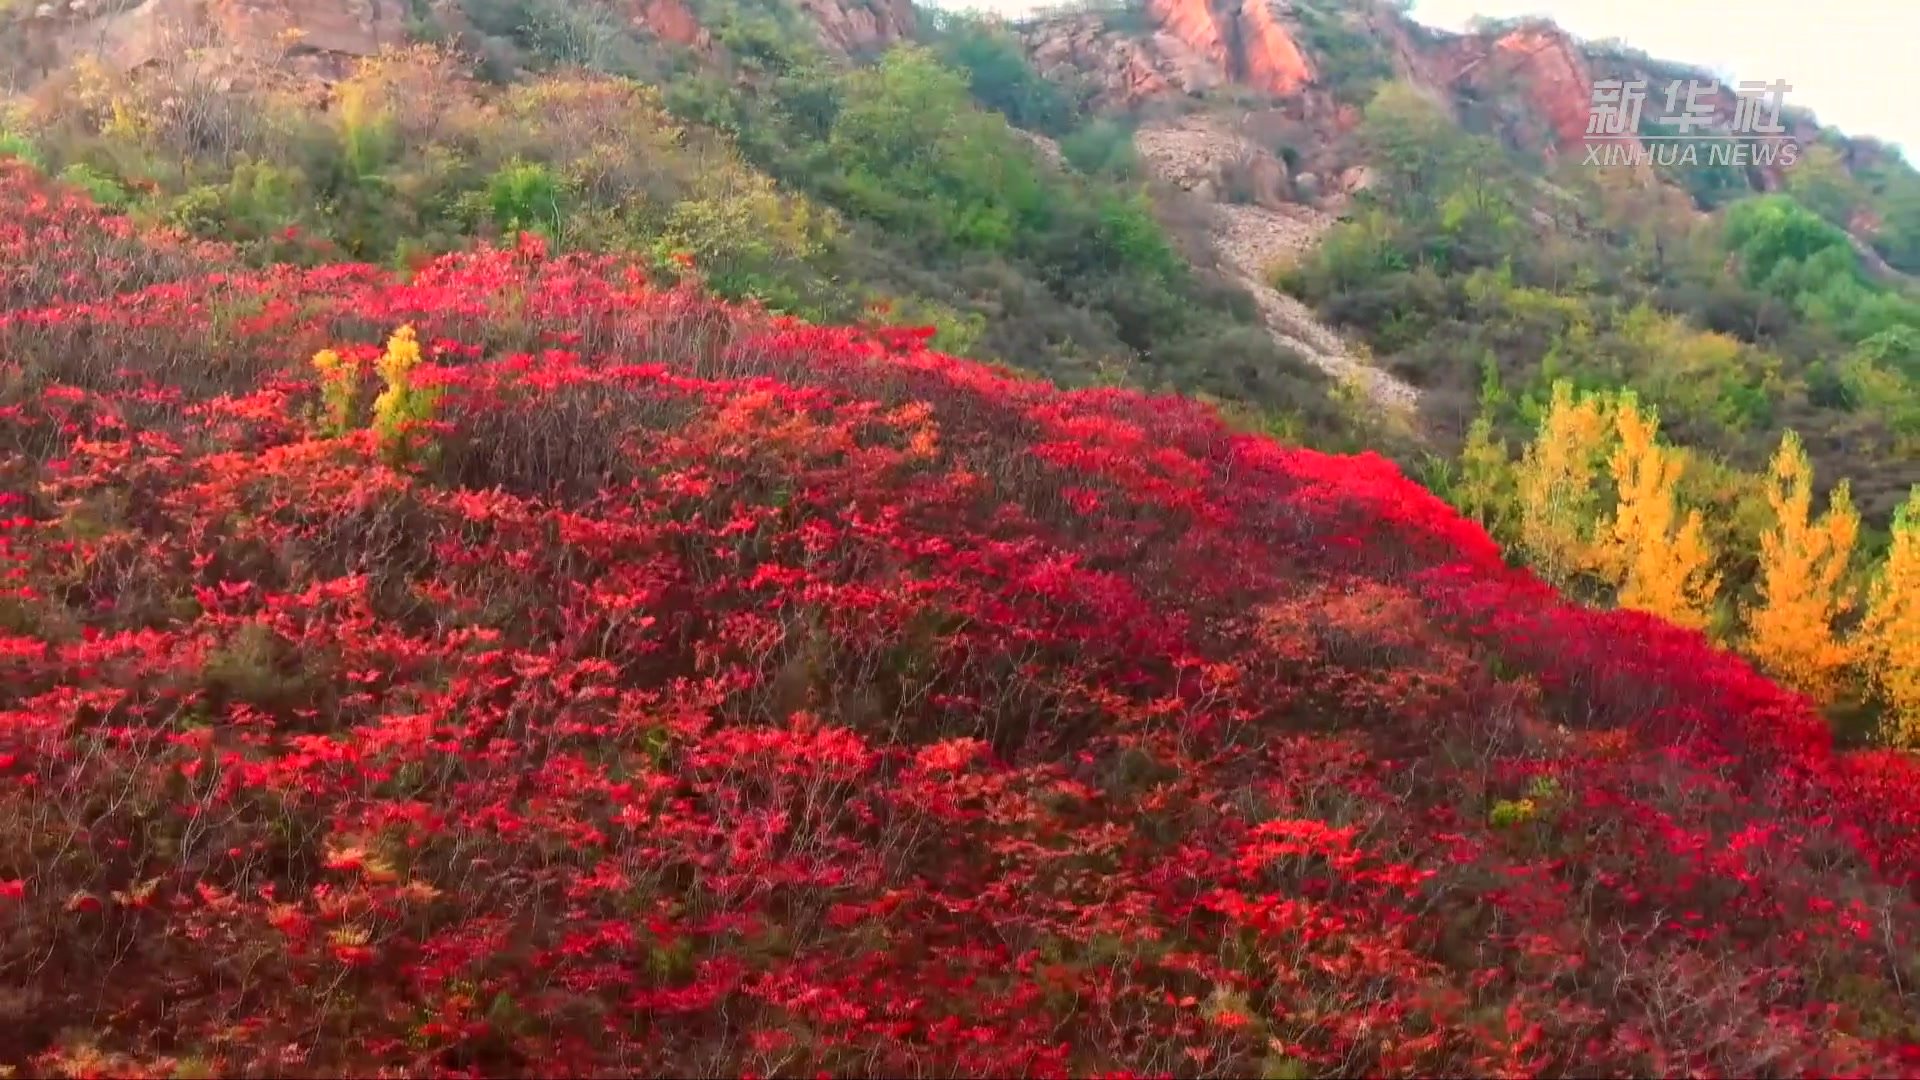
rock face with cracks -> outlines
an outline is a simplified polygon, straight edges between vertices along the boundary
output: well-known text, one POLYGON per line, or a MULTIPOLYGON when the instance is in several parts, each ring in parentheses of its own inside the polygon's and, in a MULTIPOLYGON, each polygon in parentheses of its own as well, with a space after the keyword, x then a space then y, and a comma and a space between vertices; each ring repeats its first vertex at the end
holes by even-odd
POLYGON ((795 0, 799 9, 814 20, 823 44, 844 54, 872 53, 913 38, 916 26, 914 10, 909 0, 795 0))
POLYGON ((1280 17, 1286 5, 1270 0, 1148 0, 1147 10, 1160 28, 1210 63, 1222 77, 1270 94, 1286 95, 1298 92, 1313 80, 1313 68, 1280 17))
POLYGON ((1043 18, 1023 30, 1029 51, 1042 72, 1092 79, 1099 102, 1111 107, 1132 107, 1166 92, 1199 93, 1234 84, 1279 96, 1296 95, 1314 82, 1315 69, 1288 22, 1286 4, 1259 0, 1235 4, 1211 3, 1207 0, 1149 0, 1143 11, 1149 26, 1139 35, 1116 29, 1106 20, 1092 15, 1043 18))

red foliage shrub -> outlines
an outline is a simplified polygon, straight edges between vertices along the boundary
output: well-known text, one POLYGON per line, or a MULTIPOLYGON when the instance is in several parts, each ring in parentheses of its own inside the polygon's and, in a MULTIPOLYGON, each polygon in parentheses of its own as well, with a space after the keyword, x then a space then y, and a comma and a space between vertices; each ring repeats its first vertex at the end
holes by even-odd
POLYGON ((124 218, 98 213, 86 195, 75 189, 46 183, 30 166, 13 159, 0 160, 0 202, 7 211, 0 219, 0 312, 61 300, 100 299, 124 290, 176 278, 199 268, 232 262, 232 254, 220 246, 169 234, 143 232, 124 218))
MULTIPOLYGON (((619 265, 525 248, 441 259, 405 281, 371 267, 125 274, 114 255, 63 252, 72 272, 9 251, 0 369, 0 1062, 37 1073, 474 1074, 1882 1075, 1915 1071, 1920 798, 1905 758, 1839 755, 1807 705, 1695 636, 1634 615, 1582 611, 1503 563, 1490 540, 1377 457, 1333 458, 1229 432, 1201 405, 1116 391, 1067 393, 926 351, 924 334, 807 327, 645 285, 619 265), (403 321, 417 327, 439 397, 429 452, 394 466, 364 430, 329 436, 309 356, 323 346, 363 369, 364 419, 380 340, 403 321)), ((12 173, 4 196, 102 251, 138 238, 12 173)))

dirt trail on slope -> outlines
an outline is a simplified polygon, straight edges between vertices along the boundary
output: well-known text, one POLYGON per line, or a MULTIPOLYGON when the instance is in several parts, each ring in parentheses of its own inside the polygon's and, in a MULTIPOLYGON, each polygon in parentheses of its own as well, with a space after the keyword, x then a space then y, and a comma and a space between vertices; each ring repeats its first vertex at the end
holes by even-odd
MULTIPOLYGON (((1420 395, 1418 389, 1358 357, 1337 332, 1320 320, 1308 306, 1268 285, 1269 272, 1278 264, 1291 262, 1314 250, 1337 219, 1333 215, 1290 200, 1288 171, 1278 159, 1241 136, 1206 120, 1190 118, 1170 125, 1144 128, 1135 133, 1135 148, 1155 175, 1201 201, 1210 217, 1208 239, 1230 277, 1252 296, 1273 339, 1333 378, 1356 380, 1372 402, 1411 418, 1417 411, 1420 395), (1249 190, 1257 204, 1219 202, 1230 172, 1249 190)), ((1057 142, 1019 128, 1014 129, 1053 167, 1066 167, 1057 142)))
POLYGON ((1276 209, 1247 205, 1217 205, 1214 239, 1217 251, 1236 279, 1252 295, 1275 339, 1335 379, 1357 379, 1373 401, 1390 408, 1411 412, 1419 405, 1418 389, 1354 356, 1339 334, 1316 317, 1311 308, 1267 284, 1268 272, 1277 264, 1295 259, 1314 248, 1335 220, 1330 215, 1298 204, 1276 209))
POLYGON ((1336 379, 1356 379, 1372 401, 1391 410, 1412 413, 1418 406, 1419 392, 1409 384, 1371 366, 1305 305, 1268 285, 1269 272, 1278 263, 1293 261, 1313 250, 1336 221, 1332 215, 1293 200, 1292 181, 1285 166, 1272 152, 1212 117, 1187 117, 1167 123, 1145 127, 1135 133, 1135 146, 1142 159, 1163 180, 1209 205, 1211 245, 1234 280, 1252 295, 1274 340, 1336 379), (1222 200, 1229 189, 1241 196, 1231 203, 1222 200))

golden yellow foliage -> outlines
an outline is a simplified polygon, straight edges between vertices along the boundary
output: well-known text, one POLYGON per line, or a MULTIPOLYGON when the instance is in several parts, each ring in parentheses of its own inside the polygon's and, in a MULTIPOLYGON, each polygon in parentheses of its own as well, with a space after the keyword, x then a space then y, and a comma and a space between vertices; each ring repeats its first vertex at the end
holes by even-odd
POLYGON ((418 148, 450 142, 462 135, 484 130, 477 103, 478 89, 468 74, 468 67, 450 52, 430 44, 391 48, 360 61, 351 77, 332 87, 329 111, 353 167, 365 173, 406 148, 418 148))
POLYGON ((320 379, 322 394, 322 405, 328 432, 337 436, 343 434, 352 427, 353 404, 358 391, 358 369, 344 362, 334 350, 326 349, 315 354, 312 361, 320 379))
POLYGON ((1883 569, 1871 588, 1868 613, 1860 632, 1861 647, 1870 663, 1872 684, 1885 710, 1883 725, 1890 742, 1909 747, 1920 747, 1920 486, 1916 486, 1894 518, 1891 546, 1883 569))
POLYGON ((1635 397, 1626 394, 1614 409, 1619 444, 1610 462, 1618 493, 1618 509, 1609 529, 1601 539, 1599 566, 1620 587, 1618 606, 1656 614, 1679 626, 1706 630, 1719 584, 1700 514, 1692 510, 1675 528, 1678 515, 1676 488, 1685 464, 1681 455, 1658 444, 1658 418, 1650 412, 1643 414, 1635 397))
POLYGON ((373 428, 381 446, 391 455, 404 456, 406 449, 403 442, 411 425, 431 419, 438 395, 434 389, 414 386, 412 372, 421 360, 421 352, 412 326, 403 326, 390 337, 385 352, 376 363, 376 369, 386 386, 373 404, 373 428))
MULTIPOLYGON (((70 66, 65 92, 57 97, 43 94, 37 111, 44 114, 67 115, 80 122, 83 127, 101 135, 137 143, 153 129, 153 115, 123 74, 111 70, 95 58, 82 56, 70 66)), ((52 115, 41 115, 35 119, 43 123, 52 119, 52 115)))
POLYGON ((1748 652, 1780 680, 1824 702, 1834 699, 1841 675, 1852 659, 1852 649, 1835 635, 1834 620, 1851 608, 1852 599, 1843 583, 1860 524, 1845 480, 1832 491, 1827 512, 1817 521, 1811 520, 1812 474, 1805 450, 1797 435, 1788 430, 1771 464, 1767 495, 1775 516, 1775 526, 1761 537, 1761 600, 1748 614, 1748 652))
POLYGON ((1608 402, 1598 395, 1575 396, 1569 382, 1555 382, 1551 401, 1534 442, 1525 452, 1516 477, 1519 506, 1519 543, 1542 578, 1564 587, 1578 574, 1594 568, 1600 561, 1592 531, 1597 507, 1596 479, 1611 432, 1608 402))

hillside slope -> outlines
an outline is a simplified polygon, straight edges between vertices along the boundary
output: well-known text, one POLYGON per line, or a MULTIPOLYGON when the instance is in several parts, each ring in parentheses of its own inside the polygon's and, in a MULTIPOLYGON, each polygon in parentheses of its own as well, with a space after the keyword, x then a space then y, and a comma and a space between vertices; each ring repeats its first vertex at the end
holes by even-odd
MULTIPOLYGON (((234 243, 251 262, 346 257, 398 265, 533 227, 564 249, 616 252, 670 275, 675 253, 697 254, 716 292, 822 322, 878 317, 937 326, 942 348, 1039 372, 1066 384, 1113 383, 1214 394, 1330 435, 1339 428, 1327 378, 1269 333, 1259 304, 1213 258, 1205 235, 1177 236, 1170 208, 1149 197, 1160 186, 1132 167, 1098 170, 1046 159, 1023 129, 983 101, 993 80, 970 78, 958 60, 974 42, 1025 75, 1021 86, 1069 128, 1090 123, 1063 93, 1027 71, 1014 44, 966 36, 918 19, 907 5, 794 4, 773 0, 608 4, 562 0, 493 0, 413 5, 396 37, 392 5, 370 10, 338 0, 285 0, 241 7, 149 0, 129 10, 58 9, 45 17, 0 12, 0 53, 44 54, 0 108, 0 155, 18 153, 139 217, 234 243), (334 244, 334 255, 283 241, 291 233, 334 244)), ((1019 120, 1057 135, 1064 130, 1023 115, 1019 120)))
MULTIPOLYGON (((1699 81, 1711 120, 1694 137, 1733 140, 1734 89, 1708 72, 1601 42, 1581 42, 1544 20, 1489 21, 1470 34, 1443 33, 1414 23, 1392 5, 1353 0, 1217 5, 1198 0, 1120 0, 1039 13, 1016 27, 1035 68, 1065 85, 1082 85, 1097 110, 1137 118, 1143 156, 1165 131, 1219 130, 1222 152, 1201 177, 1181 163, 1169 178, 1236 211, 1335 214, 1351 227, 1327 233, 1332 246, 1291 260, 1334 270, 1322 287, 1293 289, 1350 342, 1364 343, 1379 369, 1418 389, 1426 429, 1445 445, 1470 426, 1489 357, 1514 397, 1541 399, 1556 376, 1591 387, 1628 386, 1659 406, 1686 443, 1747 470, 1762 467, 1781 426, 1804 434, 1825 477, 1851 476, 1879 521, 1920 481, 1920 317, 1910 271, 1920 270, 1920 175, 1892 146, 1818 122, 1819 101, 1788 95, 1781 114, 1785 138, 1752 147, 1750 166, 1716 163, 1709 143, 1674 143, 1660 166, 1588 166, 1586 129, 1595 79, 1640 79, 1652 88, 1636 131, 1611 150, 1624 155, 1681 137, 1663 118, 1666 87, 1699 81), (1791 199, 1806 212, 1793 262, 1834 246, 1806 276, 1723 244, 1725 224, 1761 196, 1791 199), (1614 328, 1639 306, 1747 347, 1732 362, 1702 363, 1728 341, 1634 341, 1614 328), (1474 273, 1509 273, 1528 295, 1509 296, 1474 273)), ((1508 438, 1531 436, 1531 415, 1496 417, 1508 438)))
MULTIPOLYGON (((720 292, 818 321, 851 321, 870 303, 940 328, 941 346, 1076 384, 1113 383, 1223 397, 1326 446, 1371 445, 1405 460, 1455 449, 1475 416, 1488 357, 1519 404, 1543 402, 1555 377, 1635 388, 1687 444, 1747 471, 1762 467, 1780 426, 1801 431, 1824 478, 1852 475, 1877 527, 1920 478, 1920 316, 1892 318, 1884 295, 1912 289, 1901 268, 1920 269, 1920 176, 1886 146, 1835 131, 1793 106, 1784 115, 1804 165, 1598 170, 1581 165, 1590 82, 1605 75, 1665 82, 1704 74, 1526 21, 1442 34, 1372 0, 1214 5, 1195 0, 1114 0, 1009 24, 918 9, 903 0, 444 0, 401 5, 341 0, 16 5, 0 11, 0 77, 24 94, 0 119, 0 153, 21 140, 49 167, 146 216, 288 258, 275 238, 288 226, 337 242, 351 257, 395 262, 456 249, 468 239, 537 224, 562 246, 663 257, 676 246, 699 252, 720 292), (1765 265, 1732 279, 1719 239, 1728 207, 1768 192, 1801 200, 1850 255, 1803 277, 1765 265), (1722 341, 1647 344, 1640 307, 1739 342, 1731 362, 1722 341), (407 72, 388 50, 425 43, 454 50, 432 73, 407 72), (1405 89, 1432 114, 1381 117, 1380 91, 1405 89), (1345 259, 1320 281, 1272 286, 1280 263, 1310 274, 1345 259), (1504 265, 1528 295, 1485 295, 1504 265), (942 117, 942 123, 890 125, 899 116, 942 117), (610 101, 641 119, 623 130, 610 101), (629 80, 658 88, 638 105, 629 80), (1367 396, 1339 403, 1343 379, 1367 396)), ((1714 133, 1726 134, 1733 96, 1713 82, 1714 133)), ((1524 407, 1495 419, 1508 439, 1532 435, 1524 407)))
POLYGON ((1145 125, 1134 133, 1133 142, 1144 166, 1163 181, 1208 203, 1206 241, 1233 282, 1249 292, 1277 342, 1335 379, 1356 381, 1369 403, 1401 418, 1412 414, 1420 402, 1418 389, 1371 364, 1306 305, 1273 287, 1268 278, 1276 267, 1291 264, 1315 251, 1336 220, 1332 213, 1286 198, 1286 170, 1274 154, 1227 126, 1202 116, 1145 125), (1246 184, 1251 201, 1212 202, 1237 182, 1246 184))
POLYGON ((1067 392, 926 350, 924 332, 809 327, 647 284, 614 259, 549 254, 538 240, 439 259, 408 276, 364 265, 205 270, 173 240, 139 236, 15 166, 0 173, 0 929, 0 1065, 62 1075, 464 1074, 1237 1075, 1887 1075, 1920 1069, 1917 777, 1903 756, 1838 754, 1810 708, 1695 636, 1642 617, 1575 608, 1503 562, 1488 538, 1376 456, 1332 457, 1229 431, 1205 406, 1118 390, 1067 392))

